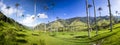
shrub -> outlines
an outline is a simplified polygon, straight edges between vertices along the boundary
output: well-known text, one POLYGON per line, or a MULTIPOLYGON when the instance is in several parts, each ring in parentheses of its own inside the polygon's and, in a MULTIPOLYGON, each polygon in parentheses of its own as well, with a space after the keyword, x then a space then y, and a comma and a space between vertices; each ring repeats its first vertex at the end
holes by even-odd
POLYGON ((16 42, 25 43, 26 43, 28 42, 24 39, 17 39, 16 42))
POLYGON ((40 40, 40 45, 46 45, 44 40, 40 40))
POLYGON ((76 36, 73 38, 84 38, 89 37, 85 35, 83 36, 76 36))
POLYGON ((72 36, 75 34, 70 34, 72 36))
POLYGON ((32 33, 33 36, 39 36, 39 34, 36 34, 32 33))
POLYGON ((17 34, 18 37, 25 37, 27 35, 23 34, 17 34))

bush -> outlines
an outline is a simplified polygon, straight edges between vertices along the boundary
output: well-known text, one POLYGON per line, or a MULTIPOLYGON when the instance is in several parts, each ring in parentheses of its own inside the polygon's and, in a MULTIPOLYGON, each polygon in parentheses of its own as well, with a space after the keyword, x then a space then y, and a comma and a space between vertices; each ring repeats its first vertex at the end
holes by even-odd
POLYGON ((39 34, 36 34, 32 33, 33 36, 39 36, 39 34))
POLYGON ((25 37, 27 35, 23 34, 17 34, 18 37, 25 37))
POLYGON ((73 38, 85 38, 89 36, 87 36, 76 36, 73 38))
POLYGON ((40 44, 42 45, 46 45, 44 40, 40 40, 40 44))
POLYGON ((28 42, 24 39, 17 39, 16 42, 25 43, 26 43, 28 42))
POLYGON ((53 37, 56 36, 56 33, 52 33, 53 34, 49 35, 53 37))
POLYGON ((72 36, 75 34, 70 34, 72 36))
POLYGON ((33 43, 33 45, 38 45, 35 43, 33 43))

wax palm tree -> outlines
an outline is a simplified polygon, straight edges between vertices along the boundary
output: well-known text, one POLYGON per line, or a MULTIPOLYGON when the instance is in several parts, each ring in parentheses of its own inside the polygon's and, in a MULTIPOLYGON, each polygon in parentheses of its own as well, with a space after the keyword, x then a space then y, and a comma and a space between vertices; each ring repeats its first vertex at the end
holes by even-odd
MULTIPOLYGON (((3 1, 1 0, 0 0, 1 3, 3 1)), ((1 9, 3 7, 0 6, 1 9)), ((0 8, 0 12, 2 11, 0 8)))
POLYGON ((57 29, 56 27, 58 33, 58 21, 59 17, 56 17, 57 23, 57 29))
MULTIPOLYGON (((48 9, 49 11, 49 7, 46 5, 42 7, 44 8, 43 9, 47 11, 48 9)), ((46 24, 44 24, 45 31, 46 33, 46 24)))
POLYGON ((22 16, 23 17, 24 17, 23 13, 22 16))
POLYGON ((16 8, 16 17, 18 14, 18 7, 21 5, 18 3, 15 4, 16 8))
POLYGON ((47 32, 46 27, 46 23, 44 24, 45 32, 47 32))
POLYGON ((90 39, 90 30, 89 19, 88 8, 88 0, 86 0, 86 10, 87 20, 88 32, 88 36, 90 39))
POLYGON ((51 2, 51 7, 54 8, 55 4, 55 2, 51 2))
POLYGON ((117 24, 118 20, 118 16, 117 18, 118 12, 119 11, 115 11, 116 15, 116 16, 115 20, 116 19, 115 21, 117 24))
POLYGON ((108 0, 108 5, 109 9, 110 21, 110 32, 112 32, 112 18, 111 9, 111 5, 110 0, 108 0))
POLYGON ((100 17, 101 19, 101 14, 102 8, 100 6, 98 9, 100 17))
MULTIPOLYGON (((6 8, 8 11, 7 15, 9 15, 9 12, 10 6, 7 6, 6 8)), ((6 22, 8 22, 8 19, 6 17, 6 22)))
POLYGON ((49 8, 46 4, 43 8, 45 9, 43 10, 49 10, 49 8))
POLYGON ((36 6, 36 1, 38 0, 34 0, 34 14, 36 17, 36 11, 37 7, 36 6))
MULTIPOLYGON (((32 17, 33 21, 35 19, 36 15, 36 0, 34 0, 34 13, 35 17, 32 17)), ((35 27, 34 30, 36 29, 35 27)))
MULTIPOLYGON (((52 15, 54 15, 54 12, 55 2, 52 1, 51 3, 52 11, 52 15)), ((55 17, 58 19, 60 17, 55 17)), ((57 30, 58 32, 58 28, 57 26, 57 30)), ((52 25, 51 26, 52 28, 52 25)))
MULTIPOLYGON (((17 19, 18 11, 18 7, 21 5, 18 3, 15 4, 16 8, 16 17, 17 19)), ((15 20, 15 26, 17 26, 17 22, 15 20)))
POLYGON ((96 1, 92 0, 94 9, 94 17, 95 25, 96 35, 98 35, 97 23, 96 18, 96 11, 95 2, 96 1))
MULTIPOLYGON (((90 8, 93 6, 90 4, 88 4, 89 16, 88 15, 89 21, 89 26, 90 24, 90 8)), ((91 26, 90 27, 90 31, 92 31, 91 26)))

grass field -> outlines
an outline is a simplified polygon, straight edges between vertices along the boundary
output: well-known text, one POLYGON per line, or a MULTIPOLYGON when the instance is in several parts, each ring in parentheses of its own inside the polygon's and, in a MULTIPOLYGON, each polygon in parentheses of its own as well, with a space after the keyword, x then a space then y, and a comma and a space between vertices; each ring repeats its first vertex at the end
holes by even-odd
POLYGON ((95 36, 95 33, 97 32, 93 31, 91 33, 91 38, 88 38, 87 34, 88 35, 87 31, 75 32, 44 32, 37 30, 34 31, 25 29, 19 29, 13 28, 15 27, 11 25, 6 23, 3 23, 3 25, 0 29, 1 32, 0 35, 1 38, 0 39, 1 40, 0 42, 4 41, 4 43, 7 43, 3 45, 9 45, 7 44, 11 45, 15 44, 20 45, 93 45, 97 44, 104 45, 119 45, 120 43, 119 44, 120 36, 120 24, 118 24, 114 25, 113 32, 111 32, 107 29, 104 29, 99 31, 99 35, 97 36, 95 36), (5 39, 6 40, 3 40, 1 39, 5 39), (3 37, 5 38, 2 38, 3 37), (16 41, 13 41, 14 40, 16 41), (8 43, 9 42, 11 43, 8 43))

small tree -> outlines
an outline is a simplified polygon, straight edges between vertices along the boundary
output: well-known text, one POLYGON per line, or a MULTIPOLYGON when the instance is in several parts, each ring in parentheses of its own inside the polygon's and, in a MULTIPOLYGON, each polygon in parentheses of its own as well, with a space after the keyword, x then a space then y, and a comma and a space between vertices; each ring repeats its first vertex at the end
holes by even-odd
POLYGON ((100 6, 98 9, 100 17, 101 20, 101 14, 102 8, 100 6))
MULTIPOLYGON (((16 8, 16 17, 17 19, 18 11, 18 7, 21 5, 18 3, 15 4, 16 8)), ((17 28, 17 22, 15 20, 15 25, 17 28)))
MULTIPOLYGON (((88 18, 89 22, 89 26, 91 21, 90 20, 90 8, 93 6, 90 4, 88 4, 89 13, 88 18)), ((91 26, 90 27, 90 31, 92 31, 91 26)))
MULTIPOLYGON (((6 9, 8 9, 8 14, 6 15, 9 15, 9 12, 10 6, 7 6, 6 9)), ((6 22, 8 22, 8 19, 6 17, 6 22)))
POLYGON ((90 29, 89 20, 88 9, 88 0, 86 0, 86 10, 87 20, 88 32, 88 36, 90 39, 90 29))
POLYGON ((97 23, 96 18, 96 9, 95 2, 96 1, 92 0, 94 8, 94 18, 95 24, 94 22, 95 25, 96 35, 98 35, 97 23))
POLYGON ((111 5, 110 0, 108 0, 108 5, 109 9, 110 21, 110 32, 112 32, 112 18, 111 9, 111 5))

